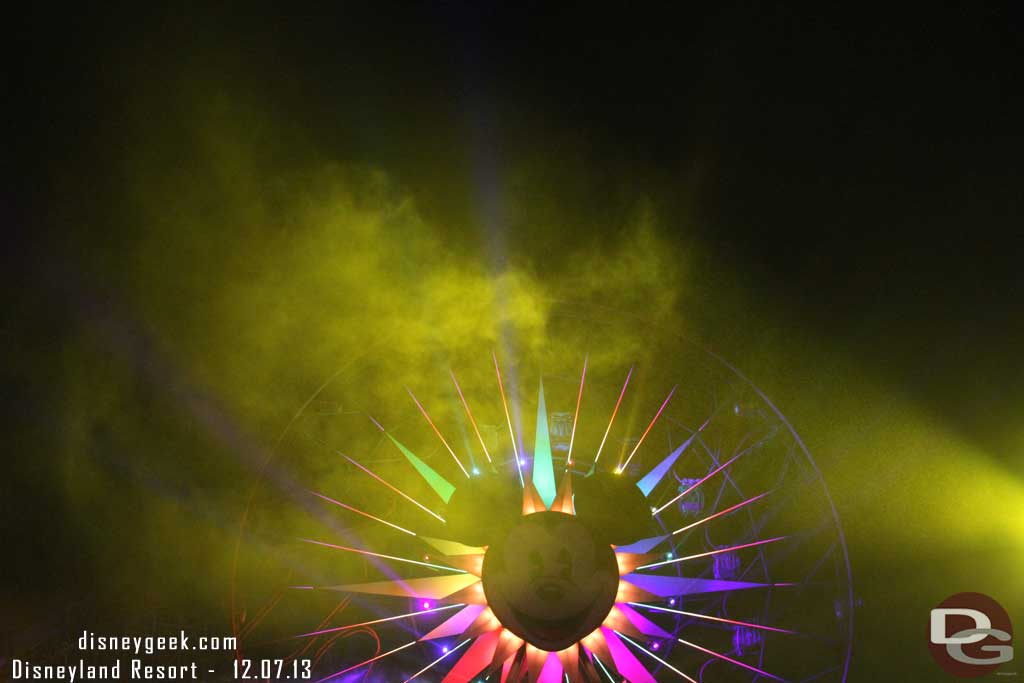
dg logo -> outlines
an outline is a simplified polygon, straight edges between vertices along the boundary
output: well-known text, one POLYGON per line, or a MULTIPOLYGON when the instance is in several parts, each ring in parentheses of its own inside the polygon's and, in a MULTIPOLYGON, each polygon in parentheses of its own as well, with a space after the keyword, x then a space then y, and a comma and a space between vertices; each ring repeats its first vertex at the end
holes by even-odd
POLYGON ((1000 665, 1013 660, 1012 626, 1009 616, 1003 607, 991 597, 980 593, 965 592, 951 596, 931 610, 929 628, 929 649, 933 658, 947 673, 964 678, 979 677, 994 672, 1000 665))

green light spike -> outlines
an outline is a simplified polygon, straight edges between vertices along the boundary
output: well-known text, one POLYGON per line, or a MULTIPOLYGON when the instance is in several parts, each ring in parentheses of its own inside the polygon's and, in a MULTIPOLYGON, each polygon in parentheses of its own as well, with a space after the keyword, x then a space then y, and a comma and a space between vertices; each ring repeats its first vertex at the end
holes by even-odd
POLYGON ((448 502, 455 490, 454 486, 413 453, 404 445, 392 436, 385 432, 386 436, 403 454, 445 503, 448 502))
POLYGON ((548 426, 547 415, 543 386, 543 381, 541 380, 539 393, 534 458, 533 476, 532 481, 546 507, 550 508, 557 494, 548 426))

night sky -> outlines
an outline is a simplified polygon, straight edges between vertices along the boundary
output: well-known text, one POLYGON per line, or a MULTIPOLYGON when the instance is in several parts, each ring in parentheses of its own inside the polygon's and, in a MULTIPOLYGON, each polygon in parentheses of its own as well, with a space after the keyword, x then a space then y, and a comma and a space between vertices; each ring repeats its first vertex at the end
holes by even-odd
POLYGON ((609 275, 622 288, 603 303, 630 309, 650 291, 669 291, 657 314, 662 325, 682 324, 757 380, 806 436, 848 528, 855 589, 862 600, 850 680, 941 680, 925 652, 926 610, 957 591, 979 590, 999 599, 1019 624, 1024 616, 1024 492, 1024 169, 1024 86, 1020 11, 1009 3, 944 3, 924 11, 823 6, 803 10, 759 3, 644 8, 454 2, 260 8, 222 3, 203 10, 29 10, 7 24, 15 71, 6 99, 10 123, 3 262, 3 393, 8 439, 0 495, 5 556, 0 589, 0 646, 24 647, 14 633, 43 631, 55 608, 85 599, 100 622, 117 624, 138 587, 166 584, 171 608, 189 605, 216 621, 223 566, 208 550, 226 539, 242 508, 230 483, 252 473, 224 454, 243 443, 266 449, 315 380, 329 372, 317 350, 292 373, 274 355, 296 339, 336 334, 324 310, 360 328, 337 333, 342 350, 399 330, 409 288, 447 271, 517 272, 548 295, 609 275), (357 277, 359 238, 337 270, 316 270, 316 216, 288 218, 331 194, 337 176, 352 187, 358 212, 410 201, 423 228, 380 228, 404 288, 357 277), (240 426, 210 435, 189 414, 195 384, 240 426), (181 518, 162 510, 128 521, 142 491, 161 491, 191 512, 181 518), (105 449, 119 452, 99 479, 76 468, 105 449), (653 216, 650 240, 635 251, 629 229, 638 215, 653 216), (156 538, 187 545, 199 526, 189 566, 156 538), (320 308, 303 295, 331 289, 335 308, 320 308), (589 265, 571 278, 568 262, 581 253, 589 265), (950 529, 934 509, 974 525, 950 529), (256 371, 231 365, 248 352, 256 371), (986 488, 977 469, 1006 488, 986 488), (311 247, 288 252, 292 238, 311 247))

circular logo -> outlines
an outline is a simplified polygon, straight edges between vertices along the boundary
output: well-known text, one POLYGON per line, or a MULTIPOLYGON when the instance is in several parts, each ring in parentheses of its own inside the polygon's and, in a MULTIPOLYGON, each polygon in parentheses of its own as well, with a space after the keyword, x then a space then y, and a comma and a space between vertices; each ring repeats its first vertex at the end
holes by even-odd
POLYGON ((611 545, 596 541, 587 526, 573 516, 558 512, 538 512, 521 518, 505 537, 489 546, 483 562, 482 580, 488 603, 502 625, 534 646, 547 651, 558 651, 568 647, 590 633, 602 623, 613 606, 619 583, 618 567, 611 545))
POLYGON ((968 678, 980 677, 993 672, 1002 664, 1013 659, 1012 636, 1012 625, 1008 614, 1004 608, 992 598, 981 593, 965 592, 951 596, 943 601, 931 611, 928 629, 929 649, 934 660, 947 672, 957 677, 968 678))

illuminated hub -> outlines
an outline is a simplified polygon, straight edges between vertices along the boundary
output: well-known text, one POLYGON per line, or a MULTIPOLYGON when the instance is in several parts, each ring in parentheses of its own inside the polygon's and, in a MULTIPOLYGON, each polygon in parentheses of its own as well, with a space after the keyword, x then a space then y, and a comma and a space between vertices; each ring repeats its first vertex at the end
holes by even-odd
POLYGON ((538 512, 524 517, 509 533, 489 547, 484 559, 482 577, 484 590, 490 607, 503 626, 536 647, 548 651, 558 651, 567 648, 600 626, 613 606, 619 582, 618 566, 610 545, 597 541, 586 525, 573 516, 558 512, 538 512))

